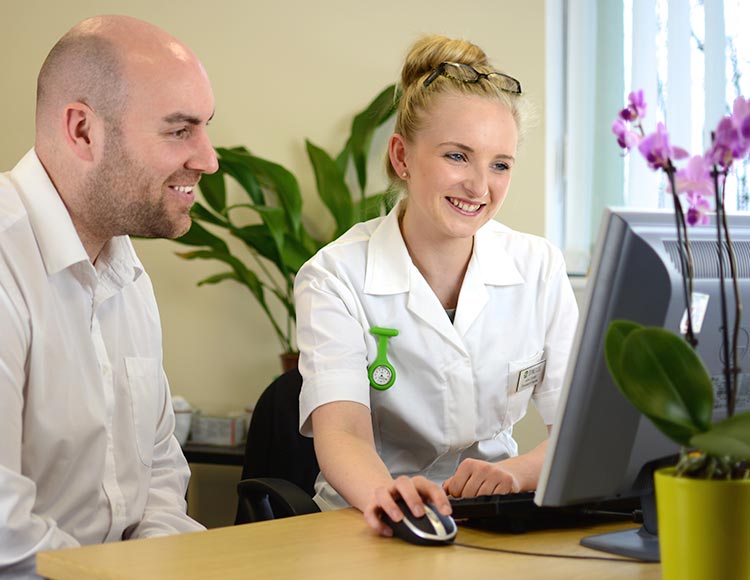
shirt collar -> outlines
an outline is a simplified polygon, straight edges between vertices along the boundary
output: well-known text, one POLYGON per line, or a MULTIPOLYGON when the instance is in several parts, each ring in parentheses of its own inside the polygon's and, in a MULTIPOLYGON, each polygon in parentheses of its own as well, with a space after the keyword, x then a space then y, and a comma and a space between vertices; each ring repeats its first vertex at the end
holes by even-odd
MULTIPOLYGON (((364 293, 369 294, 384 295, 408 292, 410 288, 410 279, 409 274, 412 263, 399 228, 398 218, 402 208, 403 201, 395 206, 372 233, 368 246, 364 293)), ((473 252, 477 262, 477 270, 483 284, 492 286, 521 285, 524 281, 513 260, 501 241, 501 236, 511 233, 509 229, 495 222, 494 227, 489 223, 479 229, 475 235, 473 252)))
MULTIPOLYGON (((10 176, 26 209, 47 273, 52 275, 80 262, 89 262, 89 258, 73 224, 72 220, 60 196, 33 148, 19 162, 11 172, 10 176)), ((119 236, 112 239, 106 244, 97 260, 97 267, 101 259, 112 272, 114 278, 120 279, 124 282, 136 280, 144 270, 138 259, 128 236, 119 236)))
POLYGON ((367 262, 366 266, 364 290, 365 294, 384 295, 403 293, 409 290, 409 276, 411 260, 401 234, 398 220, 402 207, 403 202, 399 202, 388 214, 384 220, 375 228, 368 243, 367 262))
POLYGON ((502 240, 503 236, 513 235, 513 231, 498 222, 490 222, 476 232, 474 242, 474 252, 482 279, 484 284, 492 286, 506 286, 524 283, 524 279, 516 266, 515 261, 506 248, 506 244, 502 240))
POLYGON ((144 271, 142 264, 138 258, 130 238, 124 235, 112 238, 105 245, 97 258, 96 267, 101 276, 106 276, 117 289, 137 280, 144 271))

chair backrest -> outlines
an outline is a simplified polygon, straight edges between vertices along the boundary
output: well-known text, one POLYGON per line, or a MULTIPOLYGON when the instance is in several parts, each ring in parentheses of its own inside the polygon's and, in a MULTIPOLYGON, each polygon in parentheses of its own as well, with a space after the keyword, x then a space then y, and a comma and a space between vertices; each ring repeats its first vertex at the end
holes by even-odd
MULTIPOLYGON (((309 496, 314 495, 314 484, 319 471, 312 440, 299 434, 299 395, 303 379, 296 368, 286 372, 273 381, 264 391, 258 401, 253 412, 248 431, 242 476, 242 480, 265 478, 281 479, 292 483, 300 488, 309 496)), ((236 523, 254 521, 244 508, 241 496, 236 523)))

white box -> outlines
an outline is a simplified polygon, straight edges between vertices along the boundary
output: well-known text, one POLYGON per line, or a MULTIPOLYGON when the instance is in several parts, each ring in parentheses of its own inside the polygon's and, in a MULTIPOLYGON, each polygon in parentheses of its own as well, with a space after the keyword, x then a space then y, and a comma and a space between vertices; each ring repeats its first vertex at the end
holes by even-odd
POLYGON ((240 444, 246 439, 247 426, 244 417, 240 416, 228 417, 210 416, 202 415, 199 411, 193 414, 191 429, 191 442, 198 444, 207 444, 212 445, 235 446, 240 444))

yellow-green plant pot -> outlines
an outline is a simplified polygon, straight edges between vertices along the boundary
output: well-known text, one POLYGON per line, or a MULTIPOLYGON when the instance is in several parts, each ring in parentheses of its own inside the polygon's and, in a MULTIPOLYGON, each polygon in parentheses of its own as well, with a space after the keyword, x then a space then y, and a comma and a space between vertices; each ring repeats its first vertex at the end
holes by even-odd
POLYGON ((655 479, 659 541, 662 566, 662 579, 667 580, 698 580, 719 579, 750 580, 750 480, 706 480, 675 477, 673 467, 656 471, 655 479))

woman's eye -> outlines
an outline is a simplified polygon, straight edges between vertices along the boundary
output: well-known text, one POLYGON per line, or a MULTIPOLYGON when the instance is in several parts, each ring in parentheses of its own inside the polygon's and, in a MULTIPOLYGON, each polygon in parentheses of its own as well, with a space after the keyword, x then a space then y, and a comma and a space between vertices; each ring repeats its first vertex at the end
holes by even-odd
POLYGON ((498 162, 493 165, 493 168, 497 171, 506 171, 510 169, 510 167, 507 163, 503 162, 498 162))
POLYGON ((461 153, 449 153, 445 155, 447 156, 446 157, 454 161, 465 161, 466 157, 461 153))

